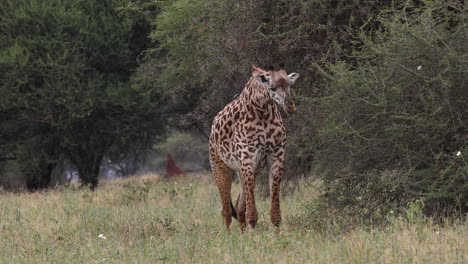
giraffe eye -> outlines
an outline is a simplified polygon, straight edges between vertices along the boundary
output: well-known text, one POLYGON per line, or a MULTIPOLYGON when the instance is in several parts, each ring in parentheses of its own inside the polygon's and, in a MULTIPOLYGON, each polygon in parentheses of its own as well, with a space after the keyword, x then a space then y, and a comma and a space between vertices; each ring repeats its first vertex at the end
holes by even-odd
POLYGON ((278 89, 275 87, 271 87, 272 92, 273 91, 276 91, 278 89))

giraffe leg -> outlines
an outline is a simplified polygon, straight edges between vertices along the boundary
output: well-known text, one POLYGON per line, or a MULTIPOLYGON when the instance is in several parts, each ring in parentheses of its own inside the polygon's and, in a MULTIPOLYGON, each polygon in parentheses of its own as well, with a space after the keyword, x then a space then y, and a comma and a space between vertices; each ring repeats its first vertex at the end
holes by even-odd
POLYGON ((243 194, 243 190, 242 183, 241 181, 241 189, 236 203, 236 207, 237 215, 239 223, 239 227, 242 234, 244 230, 246 225, 246 207, 245 198, 243 194))
POLYGON ((227 231, 230 231, 230 227, 232 220, 232 216, 235 215, 233 209, 231 197, 232 172, 232 170, 223 162, 222 162, 216 154, 210 156, 210 161, 212 169, 213 174, 215 178, 217 186, 219 191, 222 204, 222 209, 221 214, 224 222, 226 226, 227 231))
POLYGON ((242 193, 244 197, 245 201, 245 217, 248 224, 253 230, 257 222, 258 217, 258 213, 255 204, 254 190, 255 188, 255 175, 251 167, 246 166, 241 168, 241 172, 243 187, 242 193))
POLYGON ((273 155, 272 161, 270 167, 269 182, 271 202, 270 217, 271 222, 274 226, 279 227, 281 223, 280 197, 280 185, 284 169, 284 151, 280 151, 273 155))
MULTIPOLYGON (((246 226, 246 201, 244 193, 244 184, 242 180, 240 180, 241 188, 239 195, 236 202, 236 206, 235 206, 239 223, 239 227, 242 234, 246 226)), ((259 173, 259 171, 258 171, 254 173, 254 178, 256 179, 259 173)))

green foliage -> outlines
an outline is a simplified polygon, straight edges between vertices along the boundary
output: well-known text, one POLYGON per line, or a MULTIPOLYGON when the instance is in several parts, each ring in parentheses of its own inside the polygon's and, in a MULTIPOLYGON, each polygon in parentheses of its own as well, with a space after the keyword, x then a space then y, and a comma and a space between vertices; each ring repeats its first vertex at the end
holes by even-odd
MULTIPOLYGON (((70 158, 78 169, 84 183, 96 186, 100 162, 104 154, 114 149, 125 150, 132 141, 147 138, 149 134, 160 131, 165 127, 158 104, 165 97, 155 89, 151 93, 146 83, 142 83, 138 77, 131 81, 131 74, 138 64, 136 58, 148 45, 149 40, 146 36, 150 29, 148 21, 119 9, 119 14, 115 8, 125 6, 129 1, 54 0, 45 2, 36 0, 14 1, 2 1, 0 9, 0 26, 2 34, 0 38, 0 87, 0 114, 2 121, 0 132, 3 136, 0 144, 12 152, 28 153, 30 148, 34 148, 32 153, 40 153, 49 165, 53 165, 59 154, 64 153, 70 158)), ((22 167, 29 168, 35 166, 26 159, 22 167)))
POLYGON ((468 161, 463 157, 468 151, 468 94, 466 90, 468 59, 466 55, 467 38, 466 13, 452 8, 446 3, 426 1, 422 7, 413 7, 409 1, 403 10, 394 10, 380 14, 381 28, 372 38, 362 33, 361 40, 364 44, 362 50, 354 53, 355 63, 338 63, 332 67, 334 79, 329 86, 331 96, 322 99, 321 106, 326 115, 326 121, 319 134, 321 141, 316 159, 317 172, 323 173, 326 191, 323 197, 329 205, 345 209, 347 213, 363 216, 368 220, 382 219, 388 211, 400 212, 407 202, 422 198, 425 202, 424 213, 441 216, 455 212, 462 215, 468 210, 468 161))

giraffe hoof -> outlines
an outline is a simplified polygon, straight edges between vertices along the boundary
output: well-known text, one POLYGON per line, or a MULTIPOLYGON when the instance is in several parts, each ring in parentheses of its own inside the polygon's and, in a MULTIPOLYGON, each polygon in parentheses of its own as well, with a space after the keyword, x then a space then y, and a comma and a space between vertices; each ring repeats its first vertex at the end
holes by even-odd
POLYGON ((275 227, 279 227, 281 223, 281 218, 279 219, 274 219, 273 218, 272 223, 275 227))
POLYGON ((252 229, 253 228, 256 226, 256 220, 249 220, 249 225, 252 229))

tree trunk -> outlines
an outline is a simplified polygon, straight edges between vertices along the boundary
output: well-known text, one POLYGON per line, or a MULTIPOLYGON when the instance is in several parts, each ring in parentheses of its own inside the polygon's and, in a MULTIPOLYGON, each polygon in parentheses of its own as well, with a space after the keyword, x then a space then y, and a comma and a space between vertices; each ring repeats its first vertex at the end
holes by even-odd
POLYGON ((80 151, 79 153, 72 153, 70 156, 71 161, 73 162, 76 167, 78 171, 82 186, 87 186, 93 190, 97 187, 98 183, 98 179, 100 168, 101 163, 103 156, 102 154, 93 153, 90 151, 87 155, 79 154, 84 152, 80 151))
POLYGON ((36 170, 31 170, 34 172, 32 173, 30 172, 26 173, 26 185, 28 190, 31 191, 35 191, 40 189, 44 189, 48 187, 51 180, 51 174, 55 164, 49 163, 44 163, 43 165, 42 163, 40 168, 36 168, 36 170))

